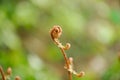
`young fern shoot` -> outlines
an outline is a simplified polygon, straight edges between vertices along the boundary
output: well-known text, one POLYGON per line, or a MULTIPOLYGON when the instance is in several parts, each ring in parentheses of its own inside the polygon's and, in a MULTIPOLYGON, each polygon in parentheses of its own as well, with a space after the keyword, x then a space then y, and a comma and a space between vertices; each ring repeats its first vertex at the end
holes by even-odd
MULTIPOLYGON (((0 73, 2 77, 1 76, 2 80, 10 80, 10 77, 12 73, 12 70, 9 66, 8 68, 5 74, 5 71, 4 73, 2 66, 0 66, 0 73)), ((21 80, 19 76, 17 76, 16 75, 15 80, 21 80)))
POLYGON ((57 25, 53 26, 54 27, 50 30, 50 34, 52 39, 57 46, 61 51, 65 61, 65 65, 64 68, 68 71, 69 79, 70 80, 72 80, 72 74, 76 75, 77 77, 81 77, 85 75, 86 74, 82 71, 79 73, 78 73, 74 70, 73 69, 73 58, 72 57, 68 58, 65 52, 65 50, 67 50, 71 47, 70 43, 66 43, 66 44, 64 47, 62 44, 59 40, 59 39, 62 34, 62 28, 58 25, 57 25))

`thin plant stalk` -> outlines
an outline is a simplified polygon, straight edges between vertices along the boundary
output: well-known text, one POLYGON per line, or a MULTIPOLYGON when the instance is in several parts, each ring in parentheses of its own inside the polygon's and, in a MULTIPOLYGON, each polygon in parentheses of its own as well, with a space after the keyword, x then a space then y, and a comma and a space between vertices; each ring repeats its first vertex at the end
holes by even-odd
POLYGON ((5 78, 3 70, 1 66, 0 67, 0 71, 2 78, 2 80, 5 80, 5 78))
MULTIPOLYGON (((69 65, 68 58, 63 48, 60 48, 61 51, 64 57, 66 64, 67 68, 69 69, 69 65)), ((69 80, 72 80, 72 73, 69 71, 68 72, 69 80)))

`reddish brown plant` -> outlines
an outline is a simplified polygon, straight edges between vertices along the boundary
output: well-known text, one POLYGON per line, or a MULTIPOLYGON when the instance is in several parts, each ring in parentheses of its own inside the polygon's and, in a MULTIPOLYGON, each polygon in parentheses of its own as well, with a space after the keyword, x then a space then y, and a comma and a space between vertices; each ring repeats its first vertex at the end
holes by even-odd
MULTIPOLYGON (((2 78, 2 80, 10 80, 10 77, 12 73, 12 70, 9 66, 8 68, 6 72, 5 74, 3 70, 3 69, 0 65, 0 71, 2 78)), ((20 80, 20 78, 21 77, 17 76, 16 75, 15 80, 20 80)))
POLYGON ((62 34, 62 28, 58 25, 57 25, 53 26, 53 27, 50 31, 50 33, 51 37, 54 42, 58 47, 58 49, 59 47, 63 55, 65 61, 65 65, 64 68, 68 71, 69 79, 70 80, 72 80, 72 74, 74 74, 78 77, 81 77, 85 75, 86 74, 82 71, 79 73, 77 73, 77 72, 73 70, 73 58, 72 57, 68 58, 65 52, 65 50, 67 50, 71 47, 70 43, 66 43, 66 44, 64 47, 62 44, 59 40, 59 39, 62 34))

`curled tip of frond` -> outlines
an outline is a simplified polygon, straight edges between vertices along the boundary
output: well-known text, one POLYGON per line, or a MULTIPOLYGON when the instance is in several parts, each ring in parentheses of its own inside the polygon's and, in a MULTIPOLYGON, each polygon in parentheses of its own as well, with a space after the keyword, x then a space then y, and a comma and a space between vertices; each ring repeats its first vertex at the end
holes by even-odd
POLYGON ((62 32, 62 28, 58 25, 57 25, 53 26, 53 27, 50 31, 51 36, 53 40, 57 39, 61 36, 62 32))
POLYGON ((73 64, 73 58, 71 56, 69 59, 69 67, 72 68, 73 64))
POLYGON ((71 56, 69 59, 70 62, 73 62, 73 58, 71 56))
POLYGON ((63 49, 66 50, 67 50, 71 47, 70 43, 66 43, 66 44, 63 49))
POLYGON ((12 73, 12 69, 9 67, 7 70, 6 74, 9 75, 13 74, 12 73))
POLYGON ((75 75, 78 77, 82 77, 86 74, 84 73, 86 72, 82 71, 78 74, 75 75))
POLYGON ((21 79, 18 75, 17 77, 16 75, 15 80, 21 80, 21 79))

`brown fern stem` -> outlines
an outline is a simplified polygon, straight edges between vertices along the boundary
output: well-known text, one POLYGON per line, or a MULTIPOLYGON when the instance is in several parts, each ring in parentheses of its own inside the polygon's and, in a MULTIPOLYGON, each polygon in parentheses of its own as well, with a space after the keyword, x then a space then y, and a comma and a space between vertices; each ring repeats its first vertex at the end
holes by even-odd
MULTIPOLYGON (((64 57, 66 64, 67 69, 69 69, 69 61, 67 60, 69 60, 63 48, 60 48, 61 51, 64 57)), ((72 80, 72 74, 69 70, 68 72, 69 80, 72 80)))
POLYGON ((3 70, 1 66, 0 67, 0 71, 2 78, 2 80, 5 80, 5 78, 3 70))

